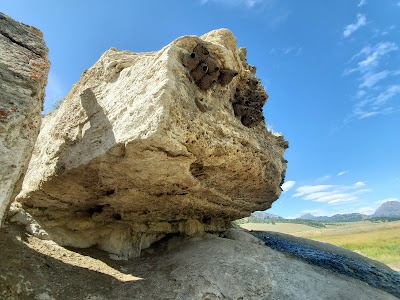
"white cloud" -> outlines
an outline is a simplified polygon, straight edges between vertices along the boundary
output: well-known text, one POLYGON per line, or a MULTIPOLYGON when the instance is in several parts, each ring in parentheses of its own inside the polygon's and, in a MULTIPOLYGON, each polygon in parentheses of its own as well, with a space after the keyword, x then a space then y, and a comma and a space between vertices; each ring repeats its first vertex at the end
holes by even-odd
POLYGON ((288 191, 295 185, 295 181, 289 181, 285 182, 284 185, 283 183, 281 187, 283 191, 283 193, 284 193, 288 191))
POLYGON ((362 207, 358 209, 357 208, 356 212, 362 214, 370 215, 374 213, 376 211, 376 207, 362 207))
POLYGON ((357 100, 353 107, 352 116, 358 119, 363 119, 379 115, 384 115, 392 113, 396 109, 388 103, 400 94, 400 84, 393 84, 393 77, 400 75, 399 70, 388 70, 387 67, 383 68, 381 66, 394 66, 390 61, 391 53, 399 50, 398 46, 395 42, 382 41, 372 46, 370 45, 362 48, 351 60, 353 67, 344 71, 344 75, 347 76, 354 74, 358 74, 359 85, 355 97, 357 100))
POLYGON ((391 52, 398 50, 397 45, 393 42, 380 42, 373 47, 369 46, 364 47, 355 57, 360 56, 364 56, 365 58, 363 60, 359 61, 357 65, 358 65, 357 69, 362 73, 368 72, 378 66, 379 61, 382 57, 391 52))
POLYGON ((361 7, 365 5, 366 5, 367 1, 368 0, 360 0, 359 5, 358 3, 357 7, 361 7))
POLYGON ((364 96, 368 93, 364 90, 362 89, 358 91, 357 92, 356 97, 359 98, 365 97, 364 96))
POLYGON ((345 202, 350 202, 358 200, 358 194, 367 192, 370 189, 360 189, 367 185, 363 182, 359 181, 351 185, 310 185, 302 186, 296 189, 297 193, 292 196, 295 197, 300 197, 304 200, 310 200, 316 202, 320 202, 327 203, 332 205, 345 202))
POLYGON ((390 73, 388 70, 385 70, 377 73, 369 72, 365 73, 362 77, 362 83, 358 86, 361 88, 370 88, 377 84, 380 81, 386 78, 390 73))
POLYGON ((386 103, 388 100, 399 94, 400 94, 400 84, 396 85, 393 85, 389 86, 381 93, 375 98, 372 100, 374 100, 373 103, 374 106, 379 106, 386 103))
POLYGON ((342 171, 338 173, 337 176, 342 176, 350 172, 348 171, 342 171))
POLYGON ((306 186, 302 186, 296 189, 297 193, 294 195, 293 196, 295 197, 299 197, 304 195, 313 193, 329 189, 333 187, 333 185, 304 185, 306 186))
POLYGON ((393 112, 394 108, 387 103, 393 99, 400 94, 400 84, 396 85, 385 86, 384 89, 377 93, 372 94, 365 97, 354 106, 353 113, 358 119, 362 119, 378 115, 385 115, 393 112))
POLYGON ((356 23, 347 25, 344 29, 343 34, 343 35, 346 39, 348 37, 357 30, 363 26, 364 26, 368 23, 367 22, 365 15, 359 14, 358 13, 356 23))
POLYGON ((380 205, 389 201, 400 201, 398 198, 387 198, 374 202, 375 203, 380 205))

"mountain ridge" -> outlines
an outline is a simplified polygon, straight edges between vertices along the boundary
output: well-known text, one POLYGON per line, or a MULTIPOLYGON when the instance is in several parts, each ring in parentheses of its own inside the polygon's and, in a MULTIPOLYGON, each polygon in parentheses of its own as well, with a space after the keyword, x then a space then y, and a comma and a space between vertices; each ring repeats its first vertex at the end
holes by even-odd
MULTIPOLYGON (((360 221, 373 218, 377 218, 381 217, 386 218, 400 218, 400 201, 387 201, 377 208, 375 212, 370 215, 358 213, 338 214, 331 216, 315 216, 309 213, 302 215, 294 220, 308 220, 320 222, 351 222, 360 221)), ((268 213, 264 211, 256 211, 251 214, 252 217, 258 219, 262 220, 285 219, 278 215, 268 213)))
POLYGON ((374 214, 369 215, 357 213, 341 214, 336 214, 332 216, 315 216, 309 213, 306 214, 296 219, 317 221, 322 222, 340 222, 359 221, 372 218, 382 217, 393 218, 400 217, 400 201, 388 201, 380 205, 376 210, 374 214))

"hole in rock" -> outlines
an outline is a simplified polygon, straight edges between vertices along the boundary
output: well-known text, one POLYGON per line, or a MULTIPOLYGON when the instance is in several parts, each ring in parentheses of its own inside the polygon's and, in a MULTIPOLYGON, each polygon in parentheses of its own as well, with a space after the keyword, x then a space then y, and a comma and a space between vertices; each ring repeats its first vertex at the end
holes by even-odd
POLYGON ((95 213, 101 213, 103 211, 103 207, 106 205, 97 205, 93 207, 88 209, 87 212, 91 215, 93 215, 95 213))
POLYGON ((106 190, 104 193, 105 196, 107 196, 111 195, 115 193, 115 189, 109 189, 111 190, 106 190))
POLYGON ((191 174, 195 177, 197 177, 204 174, 203 169, 204 169, 204 165, 202 163, 198 162, 195 162, 191 164, 190 169, 191 174))
POLYGON ((121 214, 117 213, 115 213, 111 216, 116 220, 122 220, 122 218, 121 214))

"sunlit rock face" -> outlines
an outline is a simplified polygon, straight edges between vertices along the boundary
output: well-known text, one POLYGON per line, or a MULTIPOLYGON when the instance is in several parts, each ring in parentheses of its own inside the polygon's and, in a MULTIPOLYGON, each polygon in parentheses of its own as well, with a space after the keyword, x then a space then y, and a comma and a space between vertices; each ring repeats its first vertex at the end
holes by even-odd
POLYGON ((111 49, 104 53, 95 65, 83 73, 79 82, 75 84, 57 111, 45 117, 24 184, 18 199, 59 244, 81 247, 96 246, 124 257, 136 256, 144 248, 169 233, 181 233, 191 235, 201 232, 212 232, 226 230, 232 220, 247 216, 255 210, 265 210, 279 197, 287 162, 282 158, 288 143, 281 137, 269 133, 260 112, 267 99, 267 95, 255 75, 255 68, 246 63, 245 49, 237 47, 234 35, 226 29, 220 29, 200 37, 192 36, 181 37, 157 52, 141 53, 111 49), (194 73, 200 67, 203 74, 194 73), (203 80, 213 75, 211 82, 203 80), (201 53, 207 56, 196 60, 201 53))
POLYGON ((47 81, 50 64, 48 60, 48 50, 43 39, 42 33, 38 29, 18 22, 0 12, 0 226, 4 220, 4 216, 8 206, 18 192, 20 191, 23 177, 26 171, 41 124, 41 114, 44 97, 44 91, 47 81))

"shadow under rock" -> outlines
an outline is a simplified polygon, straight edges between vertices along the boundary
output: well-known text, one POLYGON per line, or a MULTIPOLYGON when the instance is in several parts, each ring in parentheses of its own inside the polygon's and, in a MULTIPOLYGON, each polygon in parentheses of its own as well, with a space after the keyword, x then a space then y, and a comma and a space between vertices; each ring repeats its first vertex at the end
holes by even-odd
POLYGON ((111 298, 114 290, 121 288, 127 284, 136 284, 141 281, 123 282, 109 275, 83 267, 78 266, 80 260, 85 260, 82 257, 77 259, 75 265, 65 262, 65 257, 69 257, 69 253, 65 253, 64 248, 57 246, 48 241, 44 241, 33 238, 24 232, 24 228, 13 224, 1 229, 0 234, 0 299, 37 299, 46 294, 51 298, 62 299, 85 299, 94 295, 109 295, 111 298), (60 259, 53 257, 59 255, 60 259), (36 246, 32 245, 36 242, 36 246))

